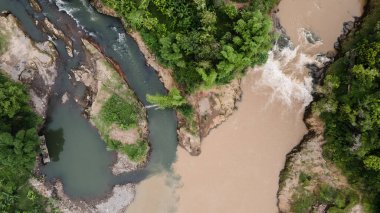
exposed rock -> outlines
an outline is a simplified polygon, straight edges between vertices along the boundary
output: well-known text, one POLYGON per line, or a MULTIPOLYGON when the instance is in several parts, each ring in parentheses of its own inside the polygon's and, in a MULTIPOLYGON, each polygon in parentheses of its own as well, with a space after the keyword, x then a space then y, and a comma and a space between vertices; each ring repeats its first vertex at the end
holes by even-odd
POLYGON ((124 213, 131 202, 133 201, 134 197, 135 191, 131 184, 126 184, 128 185, 119 186, 121 185, 116 185, 113 190, 113 195, 107 200, 96 205, 96 208, 98 212, 107 212, 124 213))
POLYGON ((29 0, 30 4, 34 11, 35 10, 37 12, 42 12, 41 6, 39 4, 36 0, 29 0))
POLYGON ((131 161, 129 159, 125 154, 117 153, 117 157, 116 162, 112 167, 112 172, 114 175, 118 175, 123 173, 125 172, 129 172, 137 169, 139 166, 138 164, 131 161))
POLYGON ((236 109, 236 104, 241 98, 242 92, 240 86, 240 80, 236 79, 230 83, 226 85, 220 86, 207 90, 203 90, 196 93, 189 98, 191 103, 195 108, 200 120, 199 123, 200 134, 201 138, 205 137, 209 134, 210 130, 216 127, 225 121, 236 109))
POLYGON ((69 100, 69 96, 67 92, 65 93, 64 94, 61 99, 62 103, 63 104, 64 104, 69 100))
POLYGON ((6 51, 0 56, 0 69, 10 76, 13 80, 22 82, 29 85, 29 91, 34 109, 42 116, 45 117, 48 97, 57 75, 55 60, 56 62, 57 52, 54 46, 51 42, 35 43, 21 30, 16 19, 13 15, 8 15, 4 17, 0 17, 0 33, 6 37, 7 43, 6 51))
MULTIPOLYGON (((83 66, 77 70, 73 70, 75 80, 83 83, 87 88, 90 97, 87 105, 86 111, 91 122, 95 127, 102 128, 100 122, 99 124, 98 116, 105 101, 113 95, 111 94, 117 94, 124 95, 129 94, 130 102, 134 102, 139 107, 142 114, 138 116, 142 119, 140 119, 137 127, 127 130, 121 128, 114 124, 110 127, 106 127, 110 138, 118 141, 124 144, 133 144, 140 140, 148 141, 148 130, 145 109, 142 104, 138 102, 137 98, 129 88, 127 84, 111 64, 108 63, 106 58, 101 53, 98 49, 86 40, 82 40, 88 54, 87 61, 88 67, 83 66)), ((115 175, 135 169, 145 163, 145 161, 138 164, 130 161, 126 155, 118 153, 117 161, 113 166, 112 170, 115 175)))
POLYGON ((42 23, 43 29, 48 32, 55 37, 56 40, 58 38, 64 41, 66 45, 66 47, 65 47, 67 52, 70 57, 73 57, 73 45, 71 40, 65 36, 65 35, 61 30, 57 29, 53 23, 48 20, 50 19, 46 18, 45 18, 42 23))
MULTIPOLYGON (((212 129, 224 122, 233 112, 236 108, 236 102, 240 100, 241 95, 240 80, 234 80, 233 82, 227 85, 204 91, 198 92, 187 97, 196 112, 195 118, 196 124, 196 130, 192 129, 190 124, 186 123, 185 119, 177 112, 178 122, 178 127, 177 132, 180 145, 193 155, 199 155, 201 151, 201 138, 205 137, 210 131, 212 129), (207 110, 205 107, 207 104, 207 110), (201 105, 198 104, 200 101, 201 105)), ((161 80, 164 84, 165 88, 169 90, 178 86, 173 78, 172 73, 173 71, 160 65, 154 54, 153 55, 144 42, 139 32, 133 31, 129 33, 136 42, 147 61, 147 64, 156 70, 161 80)), ((126 25, 123 18, 119 17, 115 11, 102 4, 101 0, 90 0, 90 3, 100 12, 112 16, 120 18, 126 27, 126 25)), ((247 4, 244 3, 242 4, 235 4, 240 7, 247 4)))
POLYGON ((200 137, 190 132, 184 127, 180 127, 177 131, 179 142, 181 146, 187 150, 190 154, 195 156, 200 154, 201 152, 201 141, 200 137))
POLYGON ((28 180, 32 186, 42 195, 48 198, 53 198, 53 203, 54 207, 58 208, 60 212, 67 213, 81 213, 85 212, 89 213, 108 212, 116 212, 118 213, 125 212, 126 209, 134 199, 135 192, 135 188, 132 184, 120 185, 115 185, 111 193, 105 198, 100 200, 88 202, 88 201, 70 199, 64 192, 63 185, 61 181, 57 180, 54 185, 50 185, 42 180, 38 180, 34 178, 28 180))
MULTIPOLYGON (((324 124, 317 116, 310 114, 310 116, 306 118, 305 122, 309 130, 309 134, 305 135, 300 145, 293 149, 292 152, 287 155, 287 161, 285 167, 280 176, 280 187, 278 193, 278 205, 280 212, 290 212, 291 206, 294 196, 298 191, 297 189, 300 185, 299 177, 301 173, 307 174, 311 177, 310 182, 306 190, 311 192, 319 185, 323 183, 336 188, 340 189, 349 187, 346 179, 338 169, 332 164, 324 159, 322 154, 323 150, 322 147, 325 142, 323 135, 324 133, 324 124)), ((322 208, 320 205, 317 209, 322 208)))
POLYGON ((347 21, 349 22, 345 22, 343 25, 343 34, 348 34, 353 28, 354 30, 355 25, 356 24, 352 21, 347 21))
POLYGON ((329 51, 326 53, 326 57, 328 57, 330 59, 334 59, 337 53, 336 51, 329 51))
POLYGON ((319 41, 321 41, 320 37, 316 34, 313 32, 308 30, 304 30, 305 37, 310 44, 315 44, 319 41))
POLYGON ((117 17, 118 17, 117 13, 112 9, 105 6, 103 4, 101 1, 102 0, 89 0, 90 4, 96 8, 99 12, 110 16, 117 17))
POLYGON ((313 83, 315 84, 319 84, 322 80, 324 76, 325 70, 324 66, 323 68, 318 67, 316 64, 306 64, 306 67, 310 70, 309 74, 310 73, 313 79, 313 83))

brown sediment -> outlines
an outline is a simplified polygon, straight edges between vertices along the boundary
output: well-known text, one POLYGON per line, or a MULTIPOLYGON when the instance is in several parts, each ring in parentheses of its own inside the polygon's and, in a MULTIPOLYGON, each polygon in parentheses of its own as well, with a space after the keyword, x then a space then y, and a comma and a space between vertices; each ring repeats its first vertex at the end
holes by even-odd
MULTIPOLYGON (((195 110, 196 114, 194 118, 196 122, 196 131, 192 130, 191 126, 181 114, 177 112, 178 124, 177 132, 179 145, 189 152, 192 155, 199 155, 201 152, 201 140, 213 129, 225 121, 233 112, 236 108, 236 104, 240 99, 241 93, 240 84, 240 80, 236 79, 232 83, 222 86, 216 87, 212 89, 199 91, 186 97, 195 110), (200 115, 198 102, 205 97, 212 99, 213 101, 207 113, 200 115)), ((140 50, 146 59, 146 63, 156 71, 161 81, 167 90, 179 87, 172 75, 173 70, 163 67, 159 62, 156 57, 149 49, 143 40, 140 33, 129 29, 128 32, 131 37, 135 40, 140 50)), ((120 18, 126 29, 128 29, 127 24, 114 10, 106 6, 99 0, 91 0, 90 3, 100 12, 107 15, 120 18)), ((120 68, 116 69, 121 71, 120 68)))
POLYGON ((343 23, 361 15, 364 6, 362 0, 337 0, 333 1, 317 0, 312 1, 296 0, 282 0, 278 7, 279 11, 278 15, 282 26, 286 29, 286 33, 297 46, 299 43, 299 37, 298 30, 302 29, 311 30, 318 36, 319 36, 323 43, 320 47, 322 51, 327 49, 331 50, 342 31, 342 27, 343 23))
MULTIPOLYGON (((307 193, 312 194, 315 189, 321 185, 325 184, 334 188, 347 190, 353 190, 347 182, 346 178, 336 166, 324 158, 322 146, 326 142, 324 138, 324 123, 320 120, 319 116, 311 111, 312 102, 307 108, 304 118, 304 122, 308 128, 308 132, 304 137, 298 146, 295 147, 286 157, 286 164, 280 175, 279 188, 277 194, 278 200, 277 204, 280 212, 290 212, 294 198, 299 197, 301 193, 307 193), (301 173, 305 174, 309 176, 308 187, 303 187, 299 179, 301 173)), ((344 22, 342 33, 337 40, 339 41, 334 44, 334 48, 340 47, 340 43, 358 24, 359 26, 360 18, 355 17, 355 21, 344 22), (353 26, 347 27, 348 24, 353 26)), ((356 204, 351 210, 351 212, 364 212, 361 204, 356 204)), ((325 211, 327 206, 322 205, 317 207, 325 211)), ((361 0, 359 5, 363 6, 366 2, 361 0)), ((356 16, 363 14, 363 10, 359 10, 360 14, 356 13, 356 16)), ((362 7, 357 9, 362 9, 362 7)))
MULTIPOLYGON (((177 150, 178 159, 174 167, 175 171, 180 175, 183 186, 177 190, 179 195, 178 212, 278 212, 277 195, 279 179, 279 174, 285 162, 285 156, 293 147, 299 143, 307 131, 303 121, 304 107, 310 103, 311 99, 312 85, 308 86, 310 78, 308 72, 304 65, 308 63, 316 63, 316 54, 326 52, 333 49, 333 45, 340 33, 343 22, 352 19, 351 13, 344 13, 354 7, 352 14, 360 15, 360 7, 355 0, 340 5, 338 9, 344 11, 342 17, 336 18, 338 12, 332 7, 321 8, 325 15, 324 19, 332 18, 327 22, 320 22, 320 27, 338 26, 338 30, 328 30, 322 29, 315 32, 327 45, 318 40, 314 44, 306 42, 303 36, 298 41, 299 30, 292 25, 296 21, 289 19, 289 23, 281 18, 281 12, 287 12, 287 16, 293 17, 297 15, 300 19, 317 23, 319 21, 301 18, 310 11, 314 11, 314 3, 323 1, 337 4, 342 1, 317 0, 313 1, 303 1, 302 5, 308 3, 309 7, 302 10, 295 6, 292 11, 287 11, 289 5, 287 0, 282 0, 280 7, 280 20, 287 32, 293 35, 294 43, 301 46, 297 49, 289 50, 282 55, 273 52, 267 64, 248 73, 243 79, 242 87, 243 93, 242 102, 238 104, 239 109, 224 123, 205 138, 202 146, 203 154, 199 157, 190 159, 182 149, 177 150), (280 72, 274 72, 281 62, 280 72), (292 84, 282 84, 287 81, 292 84), (298 54, 292 58, 291 54, 298 54), (288 24, 292 29, 286 28, 288 24)), ((316 138, 307 153, 302 153, 304 160, 324 161, 319 148, 320 138, 316 138)), ((336 170, 330 165, 325 164, 325 166, 317 167, 312 171, 319 172, 324 168, 329 167, 331 177, 325 176, 321 179, 327 181, 336 181, 334 186, 344 186, 344 181, 336 170)), ((314 28, 308 26, 294 24, 297 26, 314 32, 314 28)), ((315 125, 314 131, 323 128, 315 125)), ((314 135, 308 134, 306 138, 310 139, 314 135)), ((298 177, 296 172, 291 177, 298 177)), ((283 212, 289 212, 288 208, 283 212)))
POLYGON ((180 175, 183 187, 176 190, 179 196, 178 211, 182 213, 191 212, 247 212, 257 210, 261 212, 276 212, 276 195, 278 176, 275 171, 280 171, 283 165, 282 157, 301 139, 306 130, 303 125, 302 120, 296 119, 300 116, 302 104, 295 105, 290 109, 277 100, 268 105, 270 90, 257 90, 252 88, 260 77, 260 74, 251 71, 243 79, 242 87, 243 91, 242 101, 238 106, 238 110, 224 123, 206 137, 202 146, 202 154, 196 158, 191 158, 181 150, 177 150, 178 159, 174 166, 175 172, 180 175), (286 112, 281 110, 287 108, 286 112))

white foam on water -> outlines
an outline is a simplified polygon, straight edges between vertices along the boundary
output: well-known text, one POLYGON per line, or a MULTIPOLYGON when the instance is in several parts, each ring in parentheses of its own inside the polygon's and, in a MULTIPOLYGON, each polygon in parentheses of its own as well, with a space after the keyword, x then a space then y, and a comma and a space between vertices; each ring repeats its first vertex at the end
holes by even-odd
POLYGON ((148 105, 144 107, 147 109, 149 109, 154 108, 154 109, 158 108, 158 105, 148 105))
POLYGON ((85 28, 79 24, 81 23, 75 18, 74 13, 75 13, 81 10, 78 8, 74 8, 70 7, 67 5, 68 3, 62 0, 56 0, 55 2, 52 0, 48 0, 52 3, 54 2, 58 8, 59 11, 62 11, 68 14, 76 22, 77 26, 83 29, 85 28))
POLYGON ((272 92, 271 96, 271 100, 281 100, 281 102, 290 107, 295 101, 302 103, 306 107, 312 100, 311 92, 312 90, 312 78, 307 75, 302 79, 298 79, 293 77, 293 73, 288 74, 288 75, 283 72, 283 68, 294 61, 287 61, 285 57, 285 61, 275 59, 273 50, 269 53, 269 57, 267 63, 261 67, 260 67, 254 71, 262 73, 261 77, 253 89, 257 89, 259 87, 267 87, 271 88, 272 92))
POLYGON ((315 64, 319 67, 330 60, 327 57, 319 55, 311 55, 307 53, 312 48, 316 48, 323 43, 319 41, 314 44, 307 43, 305 29, 300 29, 299 32, 301 42, 300 46, 293 48, 291 46, 280 49, 276 44, 269 53, 268 60, 265 64, 260 67, 255 68, 252 72, 257 72, 261 74, 260 78, 252 88, 254 90, 262 88, 271 88, 270 101, 279 100, 286 106, 291 107, 296 103, 301 103, 304 107, 308 106, 313 99, 311 94, 313 89, 313 80, 309 73, 309 71, 305 66, 308 64, 315 64))
MULTIPOLYGON (((116 41, 112 46, 113 49, 117 52, 122 52, 128 55, 129 56, 131 56, 131 52, 126 50, 130 49, 128 47, 127 40, 127 36, 124 32, 122 33, 118 33, 118 37, 116 41)), ((117 31, 116 27, 115 30, 117 31)))

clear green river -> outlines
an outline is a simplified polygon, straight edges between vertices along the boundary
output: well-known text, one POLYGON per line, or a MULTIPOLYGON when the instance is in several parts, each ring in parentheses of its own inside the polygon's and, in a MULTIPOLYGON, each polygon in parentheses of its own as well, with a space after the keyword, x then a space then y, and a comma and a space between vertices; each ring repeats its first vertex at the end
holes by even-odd
POLYGON ((87 0, 54 1, 50 0, 38 0, 43 9, 41 13, 33 11, 28 0, 0 0, 0 11, 8 10, 19 19, 22 28, 34 41, 39 42, 50 40, 54 42, 59 53, 57 64, 58 76, 56 80, 49 103, 46 127, 43 132, 46 136, 48 148, 53 161, 42 168, 43 173, 49 181, 61 180, 64 186, 64 190, 70 197, 85 199, 100 198, 107 194, 115 184, 137 183, 149 176, 164 171, 171 171, 171 164, 175 161, 177 142, 175 113, 170 110, 163 110, 147 109, 149 128, 149 137, 151 148, 150 160, 145 168, 132 172, 114 176, 110 167, 115 160, 115 153, 106 150, 105 144, 101 139, 97 132, 83 116, 81 107, 72 99, 64 104, 61 103, 61 97, 66 91, 72 96, 81 96, 84 92, 84 85, 73 86, 69 78, 71 69, 78 67, 82 64, 85 58, 84 52, 81 42, 81 38, 90 38, 98 44, 105 55, 119 64, 127 79, 129 85, 143 104, 147 106, 146 94, 167 93, 154 70, 146 65, 146 61, 135 42, 124 30, 120 20, 96 12, 89 4, 87 0), (74 57, 70 58, 67 54, 63 40, 55 40, 47 35, 35 24, 35 20, 42 20, 46 17, 68 36, 73 41, 74 57))

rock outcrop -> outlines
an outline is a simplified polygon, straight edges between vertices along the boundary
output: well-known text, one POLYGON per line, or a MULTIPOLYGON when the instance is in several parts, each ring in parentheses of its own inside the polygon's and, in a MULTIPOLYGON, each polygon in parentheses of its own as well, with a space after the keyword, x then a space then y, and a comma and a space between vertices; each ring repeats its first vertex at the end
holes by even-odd
MULTIPOLYGON (((240 100, 241 96, 240 79, 236 79, 229 84, 222 86, 216 87, 212 89, 199 91, 186 97, 195 110, 195 119, 196 124, 190 123, 177 112, 178 122, 178 127, 177 131, 179 144, 187 150, 191 155, 199 155, 201 152, 201 142, 202 138, 206 137, 211 130, 219 125, 226 120, 233 112, 236 108, 236 103, 240 100)), ((173 71, 160 65, 156 57, 149 49, 144 42, 139 32, 135 31, 130 31, 129 33, 136 42, 144 56, 148 65, 155 69, 160 79, 163 83, 166 89, 169 90, 178 86, 172 75, 173 71)), ((114 10, 106 6, 99 0, 90 0, 91 5, 95 7, 100 12, 107 15, 117 17, 126 25, 123 18, 118 15, 114 10)))
POLYGON ((37 113, 43 117, 45 117, 49 95, 57 75, 56 66, 57 51, 51 42, 35 43, 20 29, 17 19, 12 15, 8 14, 0 17, 0 33, 5 42, 5 50, 0 57, 0 69, 14 80, 28 85, 29 93, 31 97, 33 107, 37 113))

